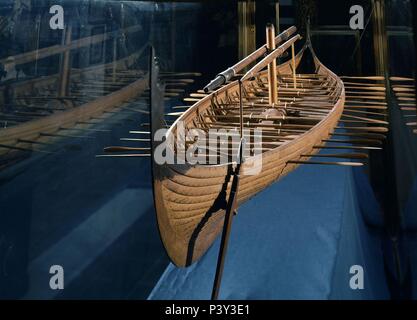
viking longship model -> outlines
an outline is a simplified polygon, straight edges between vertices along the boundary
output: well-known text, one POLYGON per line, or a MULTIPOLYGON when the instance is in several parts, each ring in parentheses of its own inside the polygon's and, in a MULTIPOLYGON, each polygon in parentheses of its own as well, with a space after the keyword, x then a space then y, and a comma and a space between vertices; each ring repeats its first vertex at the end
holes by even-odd
MULTIPOLYGON (((239 190, 237 194, 233 191, 235 163, 208 162, 204 164, 174 164, 154 165, 154 190, 156 211, 161 238, 168 254, 174 264, 180 267, 188 266, 203 256, 226 224, 225 219, 229 199, 235 197, 235 206, 240 205, 302 164, 315 164, 353 166, 360 166, 367 157, 366 151, 380 149, 387 127, 381 111, 386 110, 385 91, 381 91, 382 86, 375 83, 382 81, 381 77, 364 77, 358 85, 356 77, 346 77, 346 83, 320 62, 315 53, 309 38, 299 54, 294 54, 294 44, 301 39, 294 26, 275 38, 273 27, 269 26, 267 30, 267 44, 231 68, 222 73, 203 90, 199 91, 185 101, 196 102, 184 112, 168 114, 179 117, 166 133, 167 149, 178 157, 181 150, 196 142, 178 133, 183 126, 186 132, 196 129, 207 133, 213 129, 229 129, 243 139, 244 130, 253 129, 243 144, 252 152, 257 148, 258 154, 246 157, 240 165, 239 190), (312 58, 314 64, 313 73, 297 73, 307 51, 312 58), (292 49, 292 59, 276 67, 276 59, 282 56, 288 49, 292 49), (256 145, 255 129, 262 129, 262 142, 256 145), (262 59, 244 74, 243 69, 256 62, 258 58, 262 59), (244 175, 255 167, 258 172, 254 175, 244 175), (328 150, 325 154, 317 152, 324 149, 328 150)), ((216 139, 214 147, 208 143, 204 147, 210 151, 205 160, 219 160, 225 153, 216 139)), ((233 152, 243 147, 242 143, 229 142, 226 156, 235 159, 233 152)))
POLYGON ((137 137, 123 141, 150 143, 147 147, 125 145, 108 147, 103 150, 111 156, 131 158, 152 157, 154 200, 161 239, 172 262, 179 267, 189 266, 201 258, 222 231, 222 236, 212 298, 217 299, 232 218, 238 206, 301 165, 307 164, 320 165, 362 166, 368 157, 368 153, 382 148, 388 130, 386 121, 387 107, 385 78, 380 76, 353 76, 339 77, 322 64, 314 52, 309 35, 299 54, 295 54, 295 43, 302 38, 294 33, 298 30, 293 26, 275 38, 275 29, 271 25, 267 27, 267 43, 232 67, 221 73, 208 85, 183 100, 193 105, 173 107, 171 112, 166 113, 163 99, 164 85, 158 75, 159 69, 155 62, 154 51, 151 47, 150 80, 150 122, 141 124, 142 131, 130 131, 137 137), (173 162, 161 162, 157 159, 162 143, 155 138, 162 135, 159 129, 164 129, 165 155, 170 155, 173 162), (312 61, 312 71, 303 72, 303 63, 309 56, 312 61), (277 59, 284 56, 290 48, 291 59, 277 66, 277 59), (187 162, 189 154, 197 155, 198 162, 187 162), (196 131, 205 135, 201 144, 199 135, 187 134, 196 131), (219 136, 233 137, 223 145, 219 136), (220 129, 215 136, 209 134, 220 129))

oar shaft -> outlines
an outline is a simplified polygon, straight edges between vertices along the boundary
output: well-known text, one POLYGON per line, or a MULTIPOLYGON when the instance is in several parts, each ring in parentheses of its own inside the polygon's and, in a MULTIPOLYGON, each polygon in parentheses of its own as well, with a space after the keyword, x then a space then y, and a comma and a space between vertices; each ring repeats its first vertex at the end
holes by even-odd
MULTIPOLYGON (((249 65, 254 62, 259 58, 266 54, 268 50, 266 44, 261 47, 245 58, 243 59, 233 66, 217 75, 215 79, 210 82, 204 89, 205 92, 207 92, 215 90, 221 86, 234 77, 238 73, 249 65)), ((293 26, 286 30, 275 38, 275 43, 277 44, 281 43, 286 40, 297 31, 297 28, 293 26)))
POLYGON ((254 77, 255 75, 269 64, 274 60, 280 57, 292 44, 301 39, 301 35, 297 35, 292 38, 284 43, 263 59, 247 72, 241 79, 241 81, 245 81, 249 79, 254 77))

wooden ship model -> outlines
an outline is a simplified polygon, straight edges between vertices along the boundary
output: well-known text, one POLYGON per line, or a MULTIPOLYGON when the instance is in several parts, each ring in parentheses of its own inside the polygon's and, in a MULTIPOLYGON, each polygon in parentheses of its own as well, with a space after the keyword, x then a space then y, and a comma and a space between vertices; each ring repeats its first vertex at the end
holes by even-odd
MULTIPOLYGON (((293 44, 301 38, 293 27, 276 37, 273 26, 267 26, 267 44, 221 74, 206 87, 184 100, 195 103, 184 112, 167 114, 179 118, 171 125, 161 124, 169 128, 166 134, 167 150, 180 157, 180 149, 196 142, 178 134, 180 124, 188 131, 197 129, 207 133, 212 129, 229 129, 241 138, 240 143, 228 142, 227 157, 232 160, 227 163, 221 163, 220 158, 225 155, 219 144, 204 146, 210 153, 206 160, 212 157, 219 162, 207 164, 168 163, 161 165, 154 162, 153 169, 154 192, 157 220, 162 241, 171 260, 177 267, 186 267, 200 259, 223 230, 222 242, 216 279, 220 279, 223 259, 232 217, 237 207, 302 164, 356 166, 361 166, 368 156, 365 152, 380 149, 388 129, 384 113, 387 107, 383 77, 345 77, 344 81, 320 62, 313 49, 309 36, 303 49, 296 55, 293 44), (299 69, 307 52, 313 58, 313 73, 299 73, 299 69), (262 140, 260 144, 255 143, 254 131, 246 138, 242 133, 248 129, 262 129, 262 140), (290 49, 292 58, 277 66, 275 61, 290 49), (257 147, 259 152, 243 159, 242 147, 253 152, 257 147), (331 150, 325 154, 317 154, 322 149, 331 150), (241 72, 251 64, 254 66, 245 73, 241 72), (244 174, 256 168, 257 174, 244 174)), ((157 105, 152 103, 154 118, 161 118, 157 105)), ((153 138, 159 122, 153 121, 151 133, 153 138)), ((135 148, 127 148, 123 151, 135 151, 135 148)), ((153 151, 156 145, 153 140, 153 151)))

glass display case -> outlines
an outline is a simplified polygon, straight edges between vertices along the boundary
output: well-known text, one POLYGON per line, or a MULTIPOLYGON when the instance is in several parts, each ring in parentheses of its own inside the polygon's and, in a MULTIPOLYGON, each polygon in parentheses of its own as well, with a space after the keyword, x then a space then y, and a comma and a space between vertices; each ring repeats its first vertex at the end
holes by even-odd
MULTIPOLYGON (((387 123, 381 152, 365 150, 369 165, 361 171, 346 171, 354 176, 348 185, 363 196, 364 185, 369 186, 377 208, 370 209, 370 199, 358 200, 366 235, 377 241, 373 252, 383 252, 375 264, 383 270, 380 281, 387 285, 388 297, 416 298, 417 227, 417 133, 415 91, 416 61, 415 38, 415 17, 410 0, 316 1, 305 0, 271 1, 166 1, 48 0, 1 0, 0 5, 0 299, 95 299, 206 298, 211 278, 197 289, 184 280, 206 274, 205 263, 210 260, 214 273, 219 239, 201 264, 177 272, 159 236, 153 191, 151 121, 150 46, 154 48, 161 82, 165 85, 162 116, 169 128, 183 112, 208 96, 203 88, 221 72, 243 60, 259 47, 266 50, 254 63, 266 59, 276 47, 266 47, 265 25, 275 24, 276 35, 295 25, 303 39, 292 48, 298 52, 306 41, 313 44, 315 52, 325 66, 346 83, 346 109, 352 109, 350 91, 361 85, 374 88, 372 84, 352 84, 354 77, 378 77, 376 83, 388 95, 381 109, 369 102, 367 109, 349 115, 369 128, 368 117, 380 117, 380 123, 387 123), (353 30, 349 25, 352 5, 363 7, 363 28, 353 30), (143 155, 134 157, 112 151, 131 151, 136 149, 143 155), (366 214, 373 210, 377 211, 376 218, 366 214), (55 277, 62 272, 64 281, 55 277)), ((256 125, 265 124, 281 133, 273 124, 309 125, 310 118, 296 123, 302 109, 286 113, 261 113, 256 125)), ((287 53, 274 59, 284 70, 289 70, 286 89, 296 83, 296 55, 287 47, 287 53)), ((311 249, 319 251, 339 246, 339 235, 319 231, 324 218, 308 220, 315 236, 331 243, 328 247, 311 249)), ((310 184, 328 202, 330 189, 320 187, 319 181, 308 176, 293 176, 304 186, 310 184)), ((251 209, 253 215, 278 209, 280 204, 264 204, 262 193, 253 200, 260 207, 251 209)), ((267 253, 265 268, 272 279, 276 276, 274 269, 267 264, 289 250, 278 245, 276 252, 267 253)), ((307 194, 305 202, 317 200, 293 185, 292 194, 279 200, 301 206, 294 194, 307 194)), ((332 227, 347 235, 357 228, 341 217, 332 227)), ((194 190, 181 202, 190 204, 190 213, 203 196, 194 190)), ((227 283, 227 298, 240 297, 238 279, 227 283)), ((295 228, 286 236, 307 256, 295 243, 304 236, 292 223, 290 215, 286 221, 295 228)), ((250 298, 281 298, 281 292, 264 290, 257 295, 246 294, 250 298)), ((315 295, 307 290, 284 298, 324 298, 324 291, 315 295)), ((229 85, 247 72, 254 65, 247 65, 222 84, 229 85)), ((335 204, 316 211, 305 203, 305 212, 319 218, 322 211, 334 209, 335 204)), ((243 112, 218 123, 228 126, 244 120, 243 112)), ((358 138, 350 144, 354 148, 375 138, 379 133, 358 138)), ((301 153, 290 169, 309 163, 301 153)), ((268 222, 259 220, 258 236, 269 229, 268 222)), ((323 176, 341 177, 340 172, 321 169, 323 176)), ((278 98, 287 105, 286 91, 278 86, 278 98)), ((220 101, 228 106, 239 103, 232 96, 220 101)), ((295 131, 277 144, 303 133, 295 131)), ((308 89, 299 86, 296 99, 308 89)), ((342 143, 334 137, 321 141, 342 143)), ((248 255, 258 250, 248 244, 248 255)), ((273 90, 264 83, 259 91, 273 90)), ((280 278, 292 291, 296 288, 280 278)), ((327 93, 335 95, 330 84, 327 93)), ((211 115, 200 113, 200 120, 211 115)), ((250 114, 247 125, 255 118, 250 114)))

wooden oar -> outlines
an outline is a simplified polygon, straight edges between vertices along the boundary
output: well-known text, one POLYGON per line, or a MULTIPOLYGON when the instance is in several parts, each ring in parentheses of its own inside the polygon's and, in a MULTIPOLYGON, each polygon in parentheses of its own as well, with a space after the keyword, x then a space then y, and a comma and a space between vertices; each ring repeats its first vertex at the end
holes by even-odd
POLYGON ((352 98, 355 99, 375 100, 379 100, 384 101, 386 100, 386 98, 385 96, 381 96, 363 95, 358 95, 350 93, 346 95, 346 99, 352 98))
POLYGON ((386 90, 386 88, 384 84, 379 83, 375 82, 376 83, 364 82, 351 82, 343 81, 345 88, 349 86, 353 86, 355 87, 362 88, 371 87, 380 88, 384 90, 386 90))
POLYGON ((83 139, 94 139, 94 137, 85 136, 69 135, 64 134, 50 133, 42 132, 41 131, 40 136, 52 137, 65 138, 83 139))
POLYGON ((386 113, 384 112, 377 112, 365 111, 356 109, 352 109, 345 107, 343 113, 344 114, 352 114, 350 113, 359 114, 364 114, 372 116, 385 117, 386 115, 386 113))
POLYGON ((160 73, 161 77, 166 78, 171 77, 169 78, 176 77, 180 77, 189 76, 198 77, 202 76, 202 74, 198 72, 162 72, 160 73))
POLYGON ((361 77, 357 76, 342 76, 339 78, 344 79, 350 79, 365 80, 382 81, 386 80, 385 79, 385 77, 381 76, 365 76, 361 77))
POLYGON ((310 157, 329 158, 341 158, 346 159, 363 160, 367 159, 370 157, 366 154, 362 153, 340 153, 338 154, 314 154, 310 155, 306 154, 301 155, 301 157, 310 157))
POLYGON ((83 131, 100 132, 111 132, 111 130, 105 129, 100 129, 84 128, 66 127, 61 127, 63 126, 59 127, 59 130, 77 131, 83 131))
POLYGON ((368 132, 366 131, 380 133, 384 133, 388 132, 388 128, 384 127, 339 127, 339 126, 335 128, 337 129, 350 130, 359 131, 363 131, 368 132))
POLYGON ((390 77, 391 82, 392 81, 407 82, 414 82, 415 80, 414 78, 402 77, 390 77))
POLYGON ((106 155, 96 155, 97 158, 126 158, 143 157, 151 157, 151 154, 108 154, 106 155))
POLYGON ((386 121, 380 120, 364 117, 360 117, 351 115, 343 114, 342 116, 342 120, 344 118, 355 119, 365 121, 371 123, 387 125, 390 124, 386 121))
POLYGON ((378 147, 360 146, 321 146, 319 145, 312 148, 317 149, 339 149, 358 150, 382 150, 382 148, 378 147))
POLYGON ((416 97, 415 93, 401 92, 397 92, 394 94, 398 97, 414 97, 414 98, 416 97))
POLYGON ((207 94, 195 93, 191 93, 190 96, 192 98, 203 98, 207 96, 207 94))
POLYGON ((134 147, 116 146, 111 146, 103 149, 105 153, 106 152, 118 152, 135 151, 148 151, 152 149, 150 148, 144 148, 134 147))
POLYGON ((380 87, 376 86, 345 86, 346 93, 347 92, 358 92, 356 91, 364 92, 373 91, 376 93, 384 93, 386 92, 386 88, 381 86, 380 87))
POLYGON ((366 132, 360 133, 344 133, 334 132, 329 134, 332 136, 353 137, 357 138, 360 137, 377 140, 381 141, 386 139, 386 136, 382 134, 376 133, 364 133, 366 132))
POLYGON ((170 79, 166 80, 165 79, 165 83, 170 84, 176 84, 180 83, 191 84, 195 82, 195 80, 193 79, 175 79, 169 80, 170 79))
POLYGON ((142 142, 150 142, 151 140, 152 139, 136 138, 120 138, 121 141, 127 141, 142 142))
POLYGON ((359 139, 343 140, 329 139, 325 139, 321 141, 323 142, 330 143, 339 143, 358 144, 366 145, 369 144, 382 145, 382 143, 380 140, 368 139, 359 139))
POLYGON ((398 97, 397 95, 397 100, 401 102, 405 102, 404 101, 408 102, 412 102, 416 101, 416 98, 414 97, 410 98, 412 97, 400 97, 402 96, 398 97))
POLYGON ((415 90, 413 86, 412 86, 404 88, 406 87, 397 87, 393 86, 393 91, 397 93, 398 92, 413 92, 414 94, 415 90))
POLYGON ((286 163, 293 164, 300 164, 305 165, 303 164, 316 165, 333 165, 340 166, 357 167, 365 165, 363 163, 353 162, 329 162, 309 161, 295 160, 291 160, 286 163))
POLYGON ((188 109, 192 106, 176 106, 171 108, 175 110, 176 109, 188 109))

